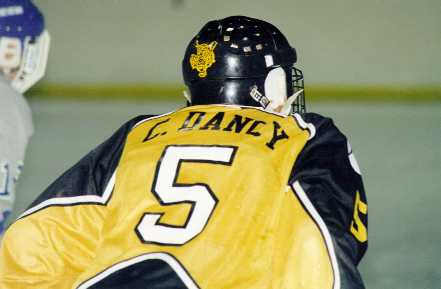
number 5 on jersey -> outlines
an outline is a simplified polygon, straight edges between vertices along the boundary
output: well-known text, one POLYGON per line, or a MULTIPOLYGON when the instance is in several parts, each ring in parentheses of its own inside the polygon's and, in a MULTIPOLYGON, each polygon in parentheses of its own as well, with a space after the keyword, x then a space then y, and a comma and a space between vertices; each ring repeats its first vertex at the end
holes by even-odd
POLYGON ((192 205, 190 212, 184 225, 178 226, 160 223, 161 214, 155 213, 145 213, 140 222, 136 228, 137 235, 144 243, 152 243, 164 245, 183 245, 194 238, 201 233, 207 224, 211 215, 213 212, 218 201, 214 193, 207 184, 202 183, 192 184, 178 184, 176 183, 182 162, 209 163, 215 165, 231 165, 233 161, 237 147, 227 146, 214 146, 172 145, 165 148, 157 165, 152 187, 152 192, 162 206, 188 203, 192 205))

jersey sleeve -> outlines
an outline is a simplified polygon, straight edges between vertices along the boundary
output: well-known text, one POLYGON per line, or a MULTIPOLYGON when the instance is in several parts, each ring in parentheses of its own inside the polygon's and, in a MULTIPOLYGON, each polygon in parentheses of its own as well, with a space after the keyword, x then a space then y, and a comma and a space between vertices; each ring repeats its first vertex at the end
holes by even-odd
POLYGON ((100 233, 106 214, 105 208, 111 197, 115 173, 125 142, 126 136, 134 125, 146 116, 133 119, 124 125, 107 140, 89 153, 52 183, 7 230, 0 251, 0 288, 70 288, 76 277, 94 258, 95 248, 99 245, 100 233))
POLYGON ((331 119, 315 114, 307 113, 302 116, 304 121, 315 128, 313 133, 297 159, 290 177, 290 182, 294 191, 304 207, 317 224, 327 244, 328 252, 333 266, 334 276, 334 288, 350 289, 357 288, 365 288, 357 267, 367 248, 367 203, 360 170, 347 139, 337 128, 331 119))
POLYGON ((15 197, 15 190, 16 184, 21 172, 28 142, 33 132, 33 127, 31 111, 29 106, 23 96, 13 89, 7 81, 0 74, 0 237, 2 234, 8 217, 12 210, 15 197))

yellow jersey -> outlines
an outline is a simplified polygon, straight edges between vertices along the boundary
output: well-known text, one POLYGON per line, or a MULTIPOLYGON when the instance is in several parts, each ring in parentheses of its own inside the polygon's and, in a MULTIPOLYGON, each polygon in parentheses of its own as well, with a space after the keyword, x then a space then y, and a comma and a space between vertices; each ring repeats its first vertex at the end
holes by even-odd
POLYGON ((367 233, 366 228, 367 206, 359 172, 344 137, 329 120, 317 115, 286 117, 250 107, 217 105, 187 107, 161 116, 139 117, 127 123, 108 140, 90 153, 53 183, 20 217, 8 230, 0 251, 0 288, 151 288, 231 289, 244 288, 279 289, 322 288, 363 288, 356 266, 366 250, 367 233))

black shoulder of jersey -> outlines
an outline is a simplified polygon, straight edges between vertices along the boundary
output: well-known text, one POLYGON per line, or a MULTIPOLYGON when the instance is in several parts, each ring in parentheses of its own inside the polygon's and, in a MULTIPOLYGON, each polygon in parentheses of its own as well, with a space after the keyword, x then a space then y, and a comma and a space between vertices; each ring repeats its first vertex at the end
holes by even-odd
MULTIPOLYGON (((359 172, 358 166, 354 166, 349 157, 350 153, 350 148, 347 138, 335 125, 331 119, 312 113, 306 113, 301 116, 306 122, 314 125, 316 130, 315 134, 307 143, 295 162, 290 178, 290 184, 298 183, 326 225, 333 240, 339 265, 343 268, 341 274, 343 288, 363 288, 362 282, 356 267, 367 249, 367 233, 366 240, 358 238, 351 233, 351 226, 358 226, 354 222, 354 213, 364 225, 367 232, 367 207, 365 193, 361 176, 359 172), (357 197, 366 207, 366 214, 358 212, 357 197)), ((354 157, 352 162, 356 162, 354 157)))
POLYGON ((49 199, 63 197, 85 196, 90 195, 100 196, 104 193, 105 188, 117 166, 124 146, 127 135, 136 124, 141 121, 148 118, 153 117, 153 115, 141 115, 130 120, 123 125, 109 138, 87 154, 77 163, 65 172, 57 179, 41 194, 37 198, 29 207, 28 209, 33 207, 49 199))

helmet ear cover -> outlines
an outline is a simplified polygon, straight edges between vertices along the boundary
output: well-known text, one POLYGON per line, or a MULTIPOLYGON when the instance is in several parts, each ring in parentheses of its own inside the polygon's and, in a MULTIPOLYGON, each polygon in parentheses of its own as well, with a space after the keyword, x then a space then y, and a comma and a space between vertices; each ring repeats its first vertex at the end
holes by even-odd
POLYGON ((23 93, 26 91, 41 79, 44 75, 46 71, 50 42, 50 35, 45 29, 42 34, 34 40, 26 39, 24 43, 24 49, 21 63, 18 71, 15 76, 12 80, 11 84, 18 92, 23 93))

